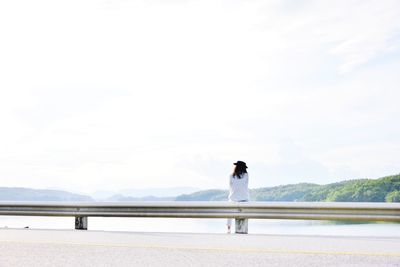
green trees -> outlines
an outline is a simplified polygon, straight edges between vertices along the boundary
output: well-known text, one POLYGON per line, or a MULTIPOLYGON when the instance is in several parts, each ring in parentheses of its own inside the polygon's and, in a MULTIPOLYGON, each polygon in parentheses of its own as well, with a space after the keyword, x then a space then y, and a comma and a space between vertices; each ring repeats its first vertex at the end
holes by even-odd
MULTIPOLYGON (((325 185, 321 185, 306 183, 294 184, 271 187, 261 188, 250 190, 250 197, 252 201, 289 201, 330 202, 400 202, 400 173, 399 175, 389 176, 378 179, 363 179, 344 181, 325 185)), ((187 195, 178 196, 175 200, 191 200, 195 201, 218 200, 227 200, 228 191, 224 190, 206 190, 187 195)))
POLYGON ((393 191, 387 194, 385 198, 386 202, 400 202, 400 191, 396 190, 397 191, 393 191))
POLYGON ((251 200, 258 201, 304 201, 304 195, 320 187, 320 185, 307 183, 301 183, 299 184, 285 185, 267 188, 263 188, 255 189, 250 191, 251 200))
POLYGON ((225 190, 203 190, 205 191, 200 191, 190 194, 186 194, 178 196, 174 199, 177 201, 218 201, 227 200, 228 196, 228 192, 225 190))

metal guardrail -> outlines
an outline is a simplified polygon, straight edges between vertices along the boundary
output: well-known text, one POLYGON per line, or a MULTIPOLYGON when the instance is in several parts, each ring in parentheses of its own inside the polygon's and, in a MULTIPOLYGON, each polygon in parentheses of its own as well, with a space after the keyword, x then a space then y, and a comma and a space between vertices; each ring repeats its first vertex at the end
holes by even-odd
POLYGON ((236 218, 236 233, 247 233, 247 219, 274 219, 329 220, 372 221, 400 222, 400 203, 337 203, 315 202, 203 202, 87 202, 71 203, 67 202, 0 202, 0 215, 23 216, 70 216, 75 217, 75 229, 87 229, 88 217, 149 217, 182 218, 236 218))

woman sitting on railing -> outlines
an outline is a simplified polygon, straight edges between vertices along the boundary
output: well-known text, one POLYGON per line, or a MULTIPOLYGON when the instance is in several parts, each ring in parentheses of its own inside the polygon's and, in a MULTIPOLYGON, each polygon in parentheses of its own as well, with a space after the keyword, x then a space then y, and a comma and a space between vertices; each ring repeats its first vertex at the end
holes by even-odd
MULTIPOLYGON (((249 201, 249 193, 248 186, 249 176, 248 176, 246 163, 242 161, 238 161, 234 163, 235 167, 233 172, 230 176, 229 189, 229 198, 228 196, 229 201, 241 202, 245 202, 249 201)), ((232 217, 227 220, 228 233, 231 233, 232 217)))

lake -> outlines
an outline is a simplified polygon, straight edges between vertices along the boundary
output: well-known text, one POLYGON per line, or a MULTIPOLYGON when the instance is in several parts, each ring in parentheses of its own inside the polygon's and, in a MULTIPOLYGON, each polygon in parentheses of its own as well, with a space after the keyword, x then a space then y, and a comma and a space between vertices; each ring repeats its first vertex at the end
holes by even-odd
MULTIPOLYGON (((287 220, 265 220, 251 219, 249 222, 249 234, 309 235, 366 236, 400 237, 400 224, 392 223, 353 223, 343 222, 321 221, 287 220)), ((115 218, 89 217, 88 226, 89 230, 120 231, 149 232, 215 233, 226 233, 226 219, 191 219, 187 218, 183 219, 167 218, 115 218)), ((74 217, 29 217, 7 216, 0 216, 0 228, 23 228, 27 226, 32 229, 74 229, 74 217)))

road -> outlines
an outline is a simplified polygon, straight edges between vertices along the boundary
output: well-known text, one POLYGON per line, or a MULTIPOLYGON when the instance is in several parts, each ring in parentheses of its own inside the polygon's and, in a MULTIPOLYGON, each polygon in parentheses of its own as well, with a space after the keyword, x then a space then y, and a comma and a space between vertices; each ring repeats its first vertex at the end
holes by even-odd
POLYGON ((10 266, 14 267, 25 266, 175 266, 308 266, 400 266, 400 238, 377 237, 311 236, 211 234, 115 232, 97 231, 11 229, 0 229, 0 266, 10 266))

